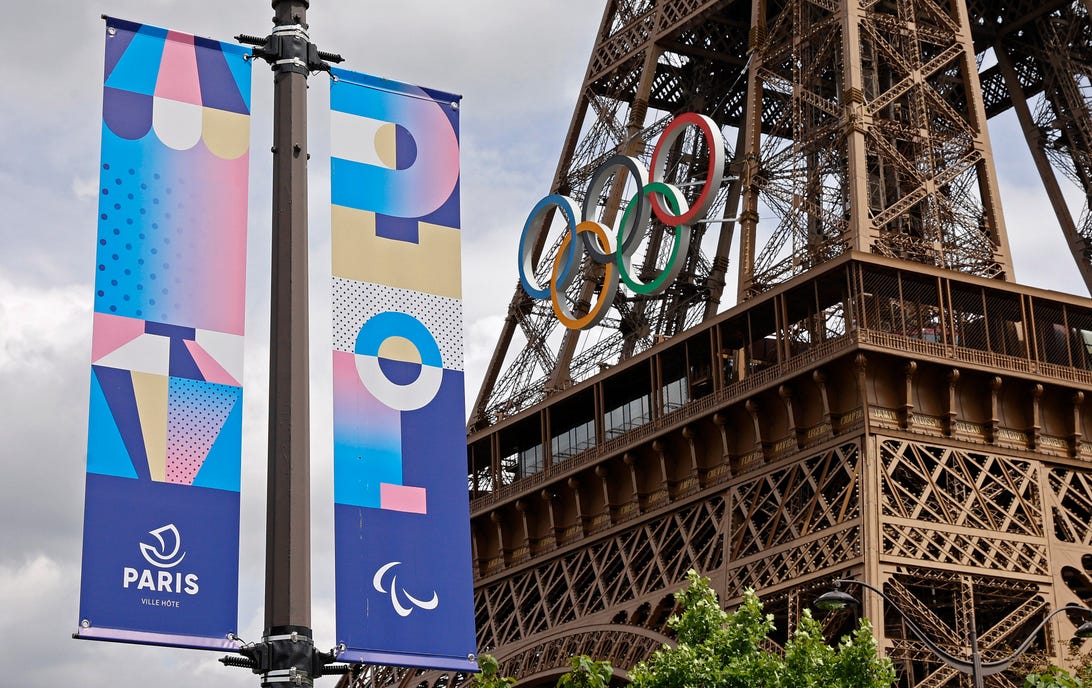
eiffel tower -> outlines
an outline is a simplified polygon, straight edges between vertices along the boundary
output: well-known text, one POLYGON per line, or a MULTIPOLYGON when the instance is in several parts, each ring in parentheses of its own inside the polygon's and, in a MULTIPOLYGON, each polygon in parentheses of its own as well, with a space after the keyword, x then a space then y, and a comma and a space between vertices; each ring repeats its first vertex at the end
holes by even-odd
MULTIPOLYGON (((946 651, 965 656, 973 628, 987 658, 1006 655, 1054 607, 1092 601, 1092 417, 1084 402, 1092 387, 1092 301, 1015 283, 987 121, 1012 107, 1079 273, 1092 290, 1092 216, 1087 201, 1075 213, 1066 202, 1066 188, 1092 198, 1092 29, 1088 0, 608 0, 550 192, 569 196, 615 227, 638 187, 623 168, 588 190, 604 163, 624 154, 648 164, 668 124, 681 113, 702 113, 720 127, 727 166, 707 217, 684 234, 653 220, 634 261, 645 281, 678 250, 682 268, 658 295, 619 291, 604 318, 587 331, 563 328, 550 304, 517 287, 467 429, 479 646, 526 686, 553 685, 575 653, 610 660, 621 684, 633 665, 670 640, 667 622, 688 568, 709 576, 729 607, 750 587, 759 591, 784 634, 834 576, 853 577, 881 588, 946 651), (728 258, 737 251, 733 285, 728 258)), ((863 608, 904 686, 969 687, 969 678, 940 664, 891 609, 866 595, 863 608)), ((694 203, 710 182, 711 140, 692 129, 671 141, 661 173, 694 203)), ((467 675, 369 666, 347 682, 357 686, 454 687, 467 675)), ((542 285, 566 247, 562 214, 546 212, 528 252, 542 285)), ((588 312, 605 281, 604 267, 588 260, 559 298, 577 316, 588 312)), ((1078 619, 1061 615, 1036 636, 1032 650, 1060 664, 1078 619)), ((844 613, 823 618, 832 639, 855 623, 844 613)), ((1015 673, 986 677, 990 687, 1018 685, 1015 673)))

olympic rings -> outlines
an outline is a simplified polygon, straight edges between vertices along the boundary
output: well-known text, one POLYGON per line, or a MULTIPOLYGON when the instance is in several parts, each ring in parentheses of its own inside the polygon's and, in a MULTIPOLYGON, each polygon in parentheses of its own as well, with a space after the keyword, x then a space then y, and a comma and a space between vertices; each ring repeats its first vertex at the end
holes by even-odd
POLYGON ((591 176, 578 222, 575 201, 567 196, 552 194, 540 200, 528 216, 521 234, 518 265, 521 284, 528 295, 536 299, 550 299, 557 319, 569 329, 588 329, 599 323, 609 310, 617 293, 619 278, 635 293, 645 295, 659 294, 676 279, 684 263, 692 224, 702 219, 712 206, 722 182, 725 164, 724 143, 719 127, 707 116, 687 112, 673 119, 663 131, 652 155, 651 176, 639 159, 630 156, 614 155, 601 164, 591 176), (705 179, 692 207, 680 189, 663 181, 670 153, 687 127, 694 127, 700 131, 708 148, 709 158, 705 179), (656 277, 645 283, 633 275, 632 257, 645 238, 653 213, 662 224, 672 227, 673 241, 669 259, 656 277), (604 266, 603 282, 594 306, 584 316, 578 316, 570 310, 565 293, 577 276, 583 252, 593 261, 604 266), (531 253, 547 226, 546 215, 554 209, 561 211, 567 226, 554 260, 549 285, 543 286, 537 281, 531 253), (623 168, 634 181, 637 191, 627 204, 616 229, 593 220, 604 186, 623 168))
MULTIPOLYGON (((625 168, 636 182, 638 188, 643 189, 648 183, 648 172, 640 162, 634 158, 620 155, 615 155, 600 165, 592 175, 583 205, 583 217, 586 219, 594 216, 597 202, 607 181, 612 178, 613 174, 605 174, 617 167, 625 168)), ((613 262, 613 257, 598 251, 591 240, 591 232, 584 235, 584 249, 595 262, 605 264, 613 262)), ((652 208, 643 202, 644 194, 638 194, 635 198, 638 204, 638 222, 648 224, 652 208)), ((620 234, 619 245, 623 251, 631 250, 639 244, 638 233, 634 232, 623 242, 620 234)))

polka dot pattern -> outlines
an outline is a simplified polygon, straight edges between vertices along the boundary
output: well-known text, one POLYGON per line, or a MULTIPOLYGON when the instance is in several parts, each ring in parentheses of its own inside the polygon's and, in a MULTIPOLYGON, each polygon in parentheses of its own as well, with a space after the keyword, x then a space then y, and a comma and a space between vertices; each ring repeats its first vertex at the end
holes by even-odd
POLYGON ((242 388, 188 379, 171 377, 169 386, 166 482, 191 486, 231 411, 241 398, 242 388))
POLYGON ((167 177, 157 172, 150 174, 133 166, 102 164, 96 283, 96 310, 100 312, 161 321, 181 307, 179 299, 185 299, 186 289, 180 289, 182 277, 176 273, 184 251, 194 250, 193 237, 179 236, 180 228, 190 226, 198 219, 193 210, 200 207, 200 201, 186 185, 185 175, 175 173, 167 177))
POLYGON ((400 311, 414 316, 426 326, 439 346, 444 369, 463 371, 463 337, 461 300, 404 289, 334 277, 333 282, 333 338, 335 351, 354 352, 356 338, 365 322, 373 316, 383 311, 400 311))

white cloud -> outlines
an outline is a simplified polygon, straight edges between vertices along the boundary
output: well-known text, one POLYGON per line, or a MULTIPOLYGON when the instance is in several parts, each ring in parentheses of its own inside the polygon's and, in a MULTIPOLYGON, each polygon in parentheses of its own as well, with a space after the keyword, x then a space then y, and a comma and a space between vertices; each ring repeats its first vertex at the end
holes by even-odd
POLYGON ((85 284, 39 288, 13 283, 0 274, 0 293, 5 294, 0 301, 0 322, 6 325, 0 329, 0 374, 19 369, 47 372, 56 357, 66 355, 76 347, 83 345, 90 352, 89 336, 91 323, 90 306, 90 287, 85 284))
POLYGON ((0 618, 0 627, 7 638, 18 632, 17 621, 22 615, 17 611, 40 609, 48 604, 48 600, 62 594, 61 588, 64 577, 61 567, 57 562, 42 554, 37 555, 17 565, 0 565, 0 607, 6 611, 0 618))
POLYGON ((77 177, 72 180, 72 191, 78 201, 86 201, 97 197, 99 189, 97 179, 90 177, 77 177))

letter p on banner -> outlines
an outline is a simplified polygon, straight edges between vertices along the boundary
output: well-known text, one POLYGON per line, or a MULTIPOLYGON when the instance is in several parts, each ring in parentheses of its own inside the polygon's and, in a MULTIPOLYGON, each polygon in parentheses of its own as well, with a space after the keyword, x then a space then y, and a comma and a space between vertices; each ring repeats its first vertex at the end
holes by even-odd
POLYGON ((333 383, 337 640, 347 648, 338 657, 346 661, 458 670, 476 670, 474 619, 467 487, 461 305, 458 96, 335 68, 331 85, 331 166, 333 290, 333 383))

